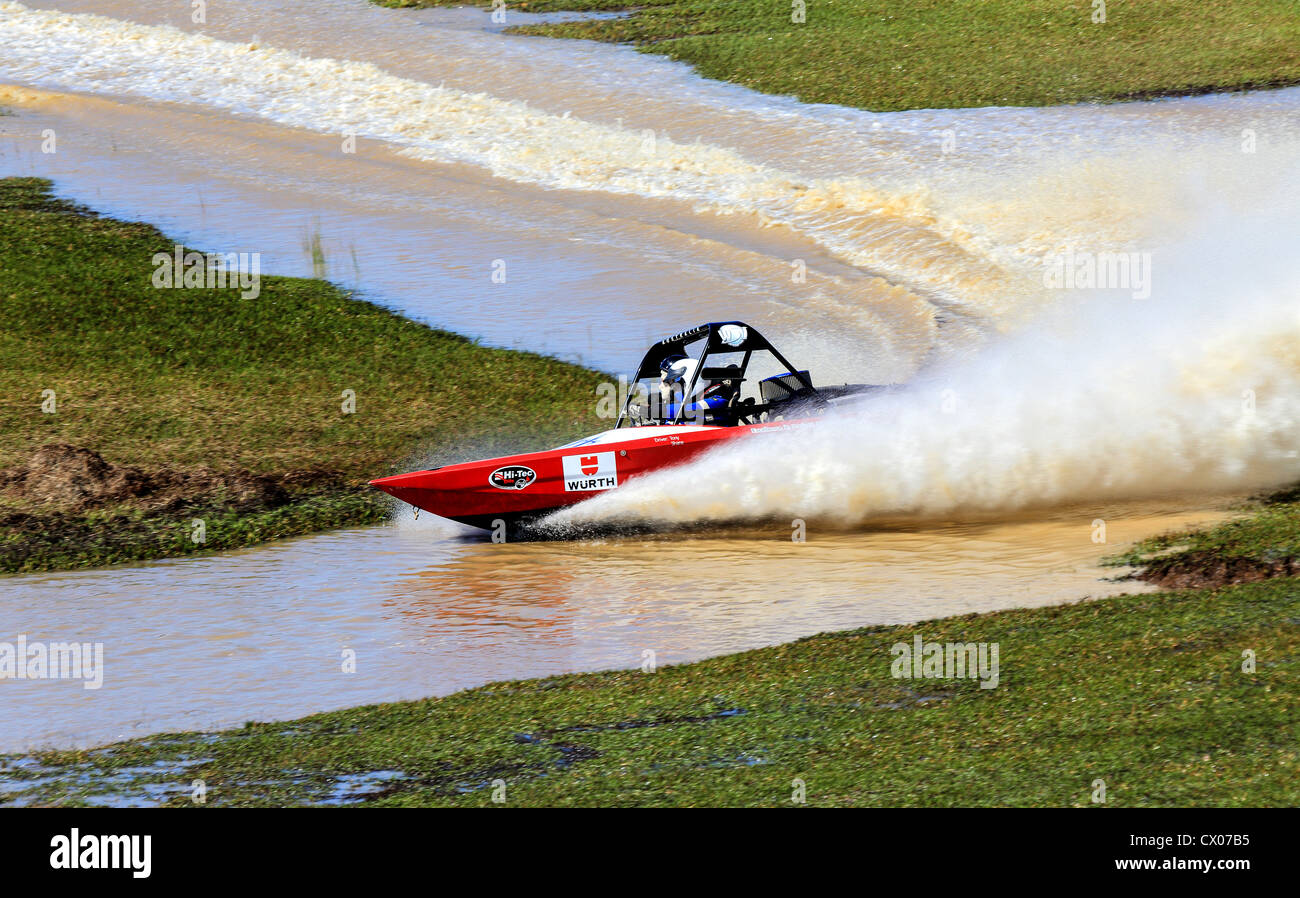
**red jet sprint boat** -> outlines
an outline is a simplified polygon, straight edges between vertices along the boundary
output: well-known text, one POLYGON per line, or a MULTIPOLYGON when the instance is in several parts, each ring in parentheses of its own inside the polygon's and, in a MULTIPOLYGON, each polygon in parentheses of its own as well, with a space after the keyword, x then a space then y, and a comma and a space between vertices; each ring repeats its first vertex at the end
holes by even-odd
POLYGON ((370 484, 424 511, 485 530, 504 525, 508 532, 518 532, 550 512, 612 490, 645 473, 681 464, 732 439, 808 423, 835 405, 879 387, 857 384, 815 388, 807 370, 796 369, 755 329, 739 321, 706 323, 658 341, 648 350, 630 383, 614 428, 555 449, 451 465, 372 480, 370 484))

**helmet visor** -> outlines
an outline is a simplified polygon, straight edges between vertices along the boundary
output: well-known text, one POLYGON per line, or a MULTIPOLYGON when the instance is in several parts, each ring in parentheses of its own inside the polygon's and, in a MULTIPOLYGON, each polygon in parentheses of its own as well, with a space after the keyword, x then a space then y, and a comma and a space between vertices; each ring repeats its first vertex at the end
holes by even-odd
POLYGON ((660 364, 661 378, 664 384, 676 384, 682 381, 690 370, 689 360, 685 356, 675 355, 664 358, 660 364))

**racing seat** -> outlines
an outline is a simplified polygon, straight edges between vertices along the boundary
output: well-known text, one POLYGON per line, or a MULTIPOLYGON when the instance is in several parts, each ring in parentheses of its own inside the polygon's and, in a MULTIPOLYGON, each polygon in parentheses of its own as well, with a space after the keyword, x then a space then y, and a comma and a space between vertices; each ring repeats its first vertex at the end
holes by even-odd
POLYGON ((700 374, 701 378, 709 380, 716 384, 725 383, 729 392, 726 404, 720 407, 712 409, 704 415, 703 423, 725 426, 735 426, 742 416, 739 399, 741 386, 744 380, 741 367, 732 363, 721 367, 704 369, 700 374))

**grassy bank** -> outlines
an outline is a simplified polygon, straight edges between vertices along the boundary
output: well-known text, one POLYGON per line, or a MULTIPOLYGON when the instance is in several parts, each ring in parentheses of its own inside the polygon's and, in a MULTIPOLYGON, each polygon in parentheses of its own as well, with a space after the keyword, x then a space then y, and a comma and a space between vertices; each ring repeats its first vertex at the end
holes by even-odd
MULTIPOLYGON (((157 289, 153 284, 155 253, 173 253, 174 242, 151 226, 103 218, 50 197, 50 183, 36 179, 0 180, 0 432, 0 572, 94 565, 249 545, 270 539, 383 519, 385 506, 364 481, 418 460, 430 463, 485 452, 558 443, 594 429, 594 372, 539 356, 484 348, 454 334, 433 330, 359 300, 323 281, 263 276, 256 299, 239 288, 157 289), (194 520, 203 520, 204 542, 195 542, 194 520)), ((438 290, 438 271, 429 271, 429 289, 438 290)))
POLYGON ((152 738, 96 750, 4 759, 0 783, 13 803, 70 805, 153 801, 188 807, 194 780, 204 781, 206 805, 492 805, 494 793, 509 805, 790 805, 802 780, 808 805, 974 805, 1091 806, 1102 779, 1106 805, 1294 805, 1300 798, 1300 580, 1277 580, 1222 589, 1151 594, 833 634, 653 672, 625 671, 496 684, 443 698, 359 708, 284 723, 254 724, 212 736, 186 734, 152 738), (987 690, 971 679, 894 679, 891 648, 918 635, 931 642, 987 642, 999 644, 999 683, 987 690))
MULTIPOLYGON (((635 43, 639 48, 690 63, 706 77, 731 81, 762 91, 877 110, 1057 104, 1208 92, 1300 83, 1300 4, 1290 0, 1249 0, 1220 4, 1198 4, 1167 0, 1113 0, 1105 5, 1105 22, 1095 23, 1092 0, 919 0, 887 4, 858 0, 808 0, 803 24, 793 23, 791 0, 530 0, 508 3, 508 9, 532 12, 630 10, 624 17, 519 27, 521 33, 635 43)), ((464 0, 376 0, 391 7, 465 5, 464 0)))
POLYGON ((1228 585, 1277 577, 1300 576, 1300 486, 1261 499, 1248 516, 1206 529, 1164 534, 1141 541, 1125 553, 1109 560, 1111 564, 1142 567, 1138 577, 1167 587, 1195 587, 1228 585))

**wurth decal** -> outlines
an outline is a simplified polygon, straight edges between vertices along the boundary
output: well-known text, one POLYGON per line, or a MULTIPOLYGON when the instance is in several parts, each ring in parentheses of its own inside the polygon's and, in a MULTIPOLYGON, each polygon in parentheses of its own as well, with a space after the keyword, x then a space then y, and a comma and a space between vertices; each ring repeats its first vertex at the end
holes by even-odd
POLYGON ((615 452, 601 452, 597 453, 568 455, 562 457, 563 470, 566 492, 579 491, 596 491, 612 489, 618 486, 617 465, 617 456, 615 452))

